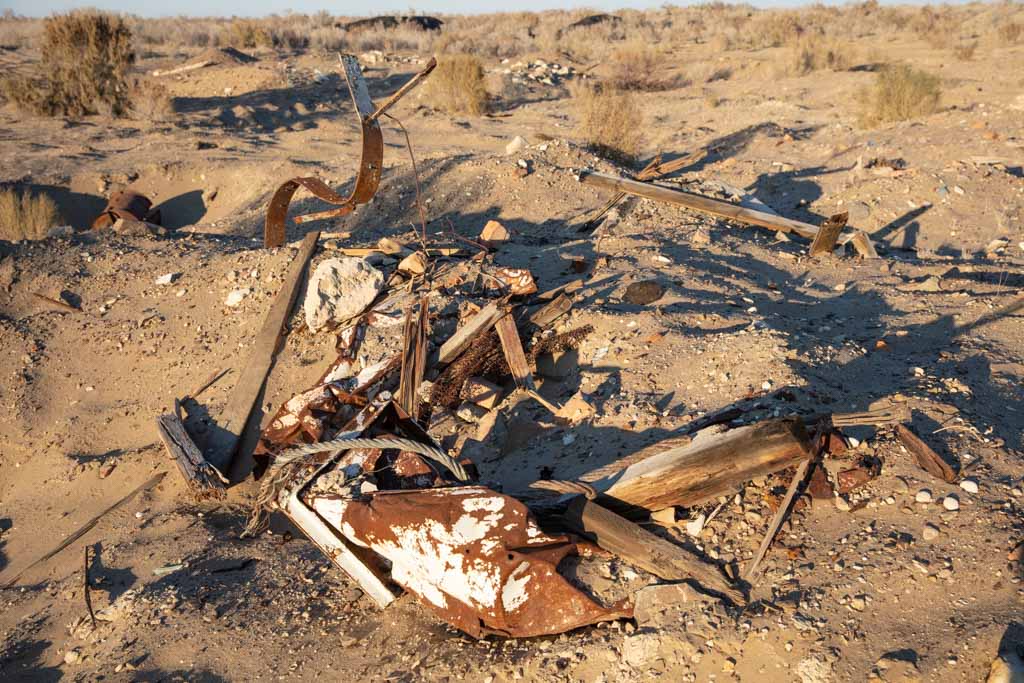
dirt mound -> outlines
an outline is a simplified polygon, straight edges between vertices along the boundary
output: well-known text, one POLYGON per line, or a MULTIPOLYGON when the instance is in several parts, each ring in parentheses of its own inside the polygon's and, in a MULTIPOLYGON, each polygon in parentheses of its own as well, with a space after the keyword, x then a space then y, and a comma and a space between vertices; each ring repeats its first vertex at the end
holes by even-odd
POLYGON ((246 64, 258 61, 256 57, 242 52, 232 47, 224 47, 220 48, 209 48, 187 62, 186 65, 199 64, 205 64, 210 66, 217 65, 239 65, 246 64))

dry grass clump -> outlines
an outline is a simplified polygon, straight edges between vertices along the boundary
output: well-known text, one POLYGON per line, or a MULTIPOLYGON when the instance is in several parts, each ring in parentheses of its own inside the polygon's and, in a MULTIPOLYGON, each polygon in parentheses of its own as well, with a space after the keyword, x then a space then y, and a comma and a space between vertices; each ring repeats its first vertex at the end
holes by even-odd
POLYGON ((608 80, 615 89, 631 91, 656 91, 669 89, 677 84, 678 80, 666 77, 664 61, 661 54, 655 49, 641 43, 631 43, 615 49, 609 60, 611 70, 608 80))
POLYGON ((957 59, 964 61, 969 61, 973 59, 978 45, 977 41, 961 41, 953 47, 953 52, 957 59))
POLYGON ((439 56, 436 67, 423 86, 423 98, 432 105, 448 113, 459 114, 482 115, 488 111, 489 99, 485 84, 483 67, 479 59, 474 56, 465 54, 439 56))
POLYGON ((124 116, 130 108, 128 75, 135 58, 130 30, 122 19, 114 15, 91 11, 78 11, 47 18, 44 23, 44 34, 41 48, 42 60, 33 76, 13 76, 0 82, 0 89, 7 98, 22 108, 39 114, 55 116, 62 115, 74 117, 97 113, 124 116))
POLYGON ((844 71, 853 66, 854 58, 851 51, 843 41, 815 37, 802 39, 792 53, 791 60, 789 65, 790 73, 803 75, 821 70, 844 71))
POLYGON ((238 48, 249 48, 272 47, 275 41, 269 29, 260 21, 244 19, 236 19, 223 30, 220 40, 220 44, 238 48))
POLYGON ((941 97, 941 81, 939 77, 903 64, 888 66, 878 73, 874 86, 861 92, 862 108, 859 121, 863 127, 870 127, 885 123, 908 120, 931 114, 938 111, 941 97))
POLYGON ((1024 23, 1014 22, 1007 22, 1000 25, 996 32, 1000 43, 1010 46, 1020 43, 1024 43, 1024 23))
POLYGON ((576 89, 574 99, 579 118, 578 133, 588 147, 601 156, 625 163, 633 163, 638 155, 642 138, 641 128, 643 120, 641 111, 632 94, 607 85, 582 85, 576 89))
POLYGON ((51 198, 43 194, 33 194, 27 190, 19 191, 8 188, 0 189, 0 239, 15 241, 26 239, 44 239, 50 229, 59 224, 61 217, 56 205, 51 198))
POLYGON ((154 122, 167 121, 174 113, 173 99, 168 89, 164 84, 151 79, 142 78, 135 81, 132 88, 132 113, 134 118, 154 122))

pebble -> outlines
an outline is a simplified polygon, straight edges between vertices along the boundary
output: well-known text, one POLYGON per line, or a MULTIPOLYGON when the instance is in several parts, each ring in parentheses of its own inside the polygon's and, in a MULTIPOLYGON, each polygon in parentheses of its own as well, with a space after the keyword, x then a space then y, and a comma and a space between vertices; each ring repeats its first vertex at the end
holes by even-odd
POLYGON ((945 509, 951 511, 955 511, 959 509, 960 505, 958 499, 951 495, 945 496, 942 502, 945 509))
POLYGON ((64 660, 65 664, 72 665, 77 663, 80 659, 80 654, 78 650, 70 650, 64 654, 64 660))
POLYGON ((893 481, 893 491, 896 493, 907 493, 909 490, 909 486, 906 480, 900 477, 896 477, 893 481))
POLYGON ((851 599, 849 604, 852 609, 856 611, 863 611, 866 606, 866 602, 865 598, 860 596, 856 596, 851 599))
POLYGON ((960 488, 969 493, 974 494, 978 493, 979 489, 978 483, 971 479, 965 479, 960 482, 960 488))
POLYGON ((508 143, 505 150, 507 155, 513 155, 525 148, 528 143, 523 137, 517 135, 508 143))
POLYGON ((923 538, 928 541, 933 540, 939 536, 940 530, 935 525, 929 524, 925 524, 922 534, 923 538))
POLYGON ((167 285, 171 284, 179 277, 179 273, 169 273, 162 275, 155 280, 155 285, 167 285))
POLYGON ((847 512, 851 510, 851 507, 847 500, 841 496, 834 499, 836 508, 843 512, 847 512))
POLYGON ((699 536, 706 522, 706 514, 701 513, 686 523, 685 527, 687 534, 693 537, 699 536))
POLYGON ((225 305, 229 307, 234 307, 240 304, 243 300, 252 291, 248 288, 241 289, 236 289, 231 291, 228 295, 225 301, 225 305))
POLYGON ((928 503, 932 502, 933 498, 930 490, 926 489, 921 489, 916 493, 915 497, 915 501, 919 503, 928 503))

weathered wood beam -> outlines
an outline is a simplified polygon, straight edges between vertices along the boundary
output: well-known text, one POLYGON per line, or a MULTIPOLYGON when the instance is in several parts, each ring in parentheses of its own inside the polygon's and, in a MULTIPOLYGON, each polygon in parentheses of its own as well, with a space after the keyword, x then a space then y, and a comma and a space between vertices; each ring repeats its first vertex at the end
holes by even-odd
MULTIPOLYGON (((250 355, 237 383, 231 392, 228 403, 218 421, 218 427, 207 445, 206 460, 228 477, 239 445, 243 441, 252 410, 258 399, 281 341, 282 330, 288 319, 296 299, 304 271, 316 248, 319 231, 314 231, 307 234, 302 242, 285 278, 283 285, 270 309, 252 348, 250 355)), ((247 429, 259 428, 257 424, 247 429)))
POLYGON ((568 527, 597 543, 599 547, 611 552, 634 565, 666 580, 694 580, 708 590, 724 595, 738 605, 745 602, 743 593, 731 585, 718 568, 696 557, 679 546, 661 538, 583 496, 578 496, 571 501, 563 519, 568 527))
POLYGON ((157 416, 157 427, 160 438, 170 456, 175 459, 177 465, 193 494, 197 499, 226 497, 225 486, 226 479, 212 466, 206 460, 187 432, 182 420, 174 412, 157 416))
POLYGON ((439 364, 447 364, 454 360, 467 348, 478 335, 492 327, 499 319, 507 314, 506 299, 501 299, 491 303, 479 311, 456 331, 441 347, 437 358, 439 364))
POLYGON ((630 511, 639 508, 652 511, 672 506, 691 506, 734 492, 745 482, 791 466, 808 457, 809 440, 802 422, 796 419, 776 419, 736 428, 716 435, 698 436, 691 443, 653 455, 611 474, 606 467, 593 472, 596 476, 583 475, 580 479, 592 485, 601 495, 598 502, 613 509, 630 511))

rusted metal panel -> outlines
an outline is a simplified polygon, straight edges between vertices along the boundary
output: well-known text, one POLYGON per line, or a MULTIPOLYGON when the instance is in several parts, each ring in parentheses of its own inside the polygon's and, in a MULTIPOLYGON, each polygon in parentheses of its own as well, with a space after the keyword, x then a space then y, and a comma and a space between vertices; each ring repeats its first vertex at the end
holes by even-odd
POLYGON ((554 634, 589 624, 630 616, 632 611, 626 602, 605 607, 590 599, 556 571, 561 559, 577 552, 577 544, 570 537, 548 535, 541 530, 521 502, 478 485, 404 491, 380 491, 350 501, 330 493, 311 497, 309 504, 320 517, 354 543, 368 548, 392 562, 392 579, 417 596, 447 622, 476 638, 491 634, 520 637, 554 634))

